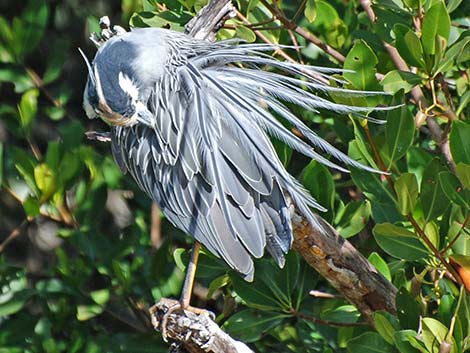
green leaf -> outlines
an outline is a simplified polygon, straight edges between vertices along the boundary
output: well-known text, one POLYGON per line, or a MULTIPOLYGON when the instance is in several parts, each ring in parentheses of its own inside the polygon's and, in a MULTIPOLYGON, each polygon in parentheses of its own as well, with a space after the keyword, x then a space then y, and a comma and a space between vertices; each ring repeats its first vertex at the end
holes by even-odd
POLYGON ((450 147, 454 161, 457 163, 463 162, 462 163, 470 164, 470 144, 468 143, 470 140, 470 124, 457 120, 452 123, 452 128, 449 137, 450 147))
MULTIPOLYGON (((439 351, 440 344, 446 339, 448 328, 440 322, 433 318, 427 317, 422 319, 422 340, 429 352, 439 351)), ((451 351, 449 352, 455 353, 456 349, 454 340, 452 339, 453 342, 451 351)))
POLYGON ((418 183, 415 174, 411 173, 404 173, 398 177, 395 183, 395 187, 397 195, 398 203, 398 209, 402 215, 407 215, 412 213, 415 207, 418 198, 419 190, 418 183))
POLYGON ((90 292, 90 295, 93 300, 96 304, 103 305, 107 303, 110 298, 110 290, 108 289, 100 289, 102 290, 97 290, 90 292))
POLYGON ((352 305, 342 305, 335 308, 323 310, 321 314, 321 319, 333 322, 344 323, 353 323, 358 321, 360 314, 356 308, 352 305))
POLYGON ((286 168, 289 163, 292 156, 293 150, 293 149, 282 141, 278 139, 273 138, 271 141, 276 152, 283 165, 284 165, 286 168))
POLYGON ((399 23, 394 25, 394 30, 396 41, 396 47, 400 54, 403 58, 410 66, 414 66, 419 68, 423 68, 426 66, 424 58, 424 54, 423 49, 421 42, 416 34, 407 26, 399 23))
POLYGON ((12 44, 16 55, 19 61, 23 61, 26 55, 30 53, 36 48, 43 36, 45 28, 47 24, 49 12, 49 8, 44 0, 30 0, 26 8, 20 18, 14 18, 12 26, 14 36, 12 44))
POLYGON ((362 334, 351 339, 347 344, 347 348, 350 353, 393 353, 394 351, 392 346, 387 343, 380 335, 374 332, 366 332, 362 334))
POLYGON ((456 167, 457 173, 457 175, 460 181, 465 187, 465 188, 470 189, 470 164, 461 163, 457 163, 456 167))
POLYGON ((324 219, 332 219, 332 209, 334 208, 335 186, 331 172, 323 165, 313 160, 305 167, 303 172, 302 181, 303 184, 314 198, 318 201, 319 204, 323 206, 328 210, 328 214, 323 216, 324 219))
POLYGON ((434 220, 445 212, 445 210, 449 207, 449 203, 445 195, 439 182, 438 174, 442 171, 446 171, 439 160, 436 158, 429 163, 424 172, 421 184, 421 196, 420 200, 424 215, 424 219, 426 223, 434 220))
POLYGON ((462 63, 469 60, 470 42, 470 32, 466 30, 460 37, 445 53, 443 58, 436 69, 434 74, 450 70, 455 63, 462 63))
POLYGON ((421 259, 429 255, 429 252, 426 248, 414 234, 406 229, 389 223, 384 223, 382 224, 377 224, 373 229, 374 236, 379 246, 390 255, 399 259, 413 261, 421 259))
POLYGON ((30 289, 25 289, 18 291, 11 293, 11 292, 6 294, 0 295, 0 317, 14 314, 22 310, 27 301, 31 298, 34 293, 34 291, 30 289))
POLYGON ((34 87, 34 85, 31 79, 23 67, 18 65, 12 64, 5 64, 0 67, 0 82, 10 82, 14 85, 15 89, 15 93, 22 93, 34 87))
POLYGON ((342 47, 347 39, 348 33, 348 27, 341 18, 334 6, 332 6, 329 2, 322 0, 315 0, 316 12, 316 16, 312 26, 326 37, 326 42, 335 48, 339 48, 342 47))
POLYGON ((32 89, 25 92, 22 96, 21 101, 18 108, 21 126, 25 133, 28 134, 32 124, 36 116, 37 110, 37 105, 38 103, 37 99, 39 95, 38 89, 32 89))
POLYGON ((370 203, 366 202, 358 201, 351 201, 346 206, 341 208, 336 215, 335 220, 335 228, 344 238, 348 238, 353 236, 359 233, 367 224, 369 220, 370 216, 370 203))
POLYGON ((230 283, 230 277, 226 274, 223 275, 218 277, 217 277, 213 280, 210 283, 207 294, 206 298, 211 300, 215 292, 216 291, 224 287, 230 283))
POLYGON ((26 214, 30 217, 35 217, 40 214, 40 205, 39 201, 35 198, 31 196, 30 196, 26 198, 26 199, 22 204, 26 214))
POLYGON ((61 73, 66 60, 66 56, 69 50, 68 45, 68 41, 64 40, 57 40, 53 42, 47 62, 47 66, 42 78, 44 84, 48 84, 58 79, 61 73))
POLYGON ((32 191, 35 193, 38 191, 34 175, 34 170, 36 166, 37 162, 28 154, 21 149, 14 147, 13 152, 13 159, 15 167, 23 178, 32 191))
POLYGON ((100 314, 104 311, 103 307, 99 305, 94 304, 92 305, 78 305, 77 308, 77 315, 76 313, 77 320, 82 321, 86 321, 100 314))
MULTIPOLYGON (((390 110, 387 112, 386 135, 386 141, 388 148, 390 163, 395 162, 406 154, 413 141, 415 128, 413 116, 406 105, 402 105, 401 107, 390 110)), ((403 95, 399 94, 393 101, 392 104, 398 104, 403 101, 403 95)))
POLYGON ((224 323, 223 328, 232 336, 237 337, 245 342, 254 342, 259 341, 263 334, 267 332, 271 329, 281 324, 284 319, 290 317, 290 315, 266 312, 260 312, 249 309, 238 312, 233 315, 224 323))
POLYGON ((411 296, 409 292, 404 288, 400 288, 397 293, 396 298, 397 315, 399 319, 401 328, 410 329, 417 329, 421 313, 420 307, 415 298, 411 296))
POLYGON ((443 38, 447 42, 450 32, 451 21, 445 5, 443 1, 438 1, 425 12, 422 27, 422 35, 421 39, 425 53, 432 55, 436 54, 439 48, 437 48, 438 36, 443 38))
POLYGON ((344 64, 344 69, 346 70, 343 75, 350 82, 351 82, 354 88, 362 90, 380 90, 375 74, 376 74, 376 67, 378 60, 374 52, 367 43, 361 40, 354 45, 346 57, 344 64))
POLYGON ((34 169, 34 176, 36 184, 39 189, 42 193, 40 201, 42 203, 49 199, 56 190, 57 187, 56 182, 56 176, 54 172, 50 168, 47 164, 43 163, 37 165, 34 169))
POLYGON ((395 333, 399 328, 399 323, 397 317, 387 312, 381 311, 377 311, 373 314, 375 327, 377 331, 389 344, 394 345, 394 337, 395 333))
POLYGON ((183 32, 185 28, 181 25, 187 22, 190 18, 185 14, 178 14, 172 11, 163 11, 158 13, 154 12, 145 11, 133 14, 130 20, 130 25, 133 27, 156 27, 160 28, 165 27, 176 31, 183 32))
POLYGON ((251 43, 255 41, 256 39, 256 34, 251 29, 247 27, 242 25, 238 25, 236 28, 235 35, 236 38, 240 38, 244 40, 249 43, 251 43))
POLYGON ((470 190, 464 188, 461 184, 459 180, 453 173, 445 171, 438 174, 440 184, 442 188, 448 199, 454 203, 463 207, 467 210, 470 210, 470 190))
POLYGON ((400 353, 417 353, 421 352, 415 348, 419 344, 416 337, 418 336, 417 332, 413 330, 401 330, 395 332, 394 337, 394 341, 395 345, 400 353), (411 344, 412 341, 414 345, 411 344))
POLYGON ((306 3, 304 13, 305 16, 309 22, 313 22, 315 19, 317 15, 316 7, 315 4, 315 0, 307 0, 306 3))
POLYGON ((372 252, 368 257, 368 261, 388 280, 391 281, 391 275, 390 270, 387 264, 383 258, 376 252, 372 252))
POLYGON ((384 88, 384 91, 395 95, 398 91, 402 90, 406 93, 410 92, 412 88, 421 83, 424 80, 419 76, 410 72, 397 70, 392 70, 386 74, 382 80, 382 84, 384 88))

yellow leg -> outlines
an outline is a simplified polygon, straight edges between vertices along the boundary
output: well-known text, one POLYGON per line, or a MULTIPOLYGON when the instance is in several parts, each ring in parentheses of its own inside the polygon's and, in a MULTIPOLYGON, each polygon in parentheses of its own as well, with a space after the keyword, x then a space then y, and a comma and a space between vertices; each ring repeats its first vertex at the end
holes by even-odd
POLYGON ((192 248, 192 252, 191 256, 186 273, 185 281, 182 290, 180 299, 181 309, 187 309, 189 306, 196 272, 197 268, 198 259, 201 247, 201 244, 197 241, 195 241, 192 248))

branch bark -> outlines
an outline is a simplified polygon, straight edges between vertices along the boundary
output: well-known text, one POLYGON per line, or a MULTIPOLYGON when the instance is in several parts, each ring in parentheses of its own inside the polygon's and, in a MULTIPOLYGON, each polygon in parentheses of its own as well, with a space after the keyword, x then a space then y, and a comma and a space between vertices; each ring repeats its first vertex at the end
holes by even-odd
POLYGON ((159 329, 165 315, 168 315, 166 321, 166 337, 174 341, 171 351, 176 352, 203 353, 218 353, 222 352, 229 353, 252 353, 254 352, 243 343, 232 338, 219 327, 210 317, 209 313, 197 314, 191 311, 176 311, 170 312, 172 307, 179 304, 178 301, 164 298, 157 304, 150 308, 151 319, 155 329, 159 329))
POLYGON ((352 304, 360 311, 368 323, 373 327, 373 313, 378 310, 383 310, 396 314, 395 300, 397 289, 376 270, 374 266, 345 239, 327 222, 319 216, 315 215, 317 222, 322 226, 322 230, 311 226, 303 216, 294 211, 292 215, 294 238, 293 248, 301 254, 308 264, 314 268, 336 289, 352 304))

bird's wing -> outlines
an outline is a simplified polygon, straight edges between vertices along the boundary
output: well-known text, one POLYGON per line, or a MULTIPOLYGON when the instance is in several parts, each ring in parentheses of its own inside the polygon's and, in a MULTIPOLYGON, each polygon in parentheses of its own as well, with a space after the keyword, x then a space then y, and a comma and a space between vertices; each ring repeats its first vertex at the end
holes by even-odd
POLYGON ((290 248, 292 236, 287 208, 282 189, 287 177, 266 135, 249 116, 252 109, 238 107, 201 71, 189 63, 179 68, 174 76, 167 75, 153 87, 147 106, 151 120, 128 127, 113 127, 113 145, 120 147, 114 153, 145 192, 158 202, 166 216, 172 223, 192 235, 212 252, 220 256, 233 268, 251 278, 253 271, 251 256, 262 257, 267 240, 269 251, 282 266, 283 256, 290 248), (243 129, 233 121, 237 119, 242 119, 243 129))

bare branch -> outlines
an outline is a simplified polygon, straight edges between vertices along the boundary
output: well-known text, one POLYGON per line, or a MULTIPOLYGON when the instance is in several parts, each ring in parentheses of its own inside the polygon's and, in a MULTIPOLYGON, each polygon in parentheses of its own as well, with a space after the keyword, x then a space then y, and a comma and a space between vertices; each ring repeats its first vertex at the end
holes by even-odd
MULTIPOLYGON (((184 350, 191 353, 218 353, 222 352, 229 353, 247 353, 254 352, 243 343, 232 338, 226 333, 211 319, 209 314, 197 314, 189 310, 183 312, 178 310, 170 312, 166 320, 166 332, 167 338, 174 340, 184 346, 184 350)), ((159 303, 150 308, 151 319, 155 329, 160 329, 164 317, 172 307, 179 304, 178 300, 162 299, 159 303)), ((182 347, 178 347, 181 352, 182 347)))

